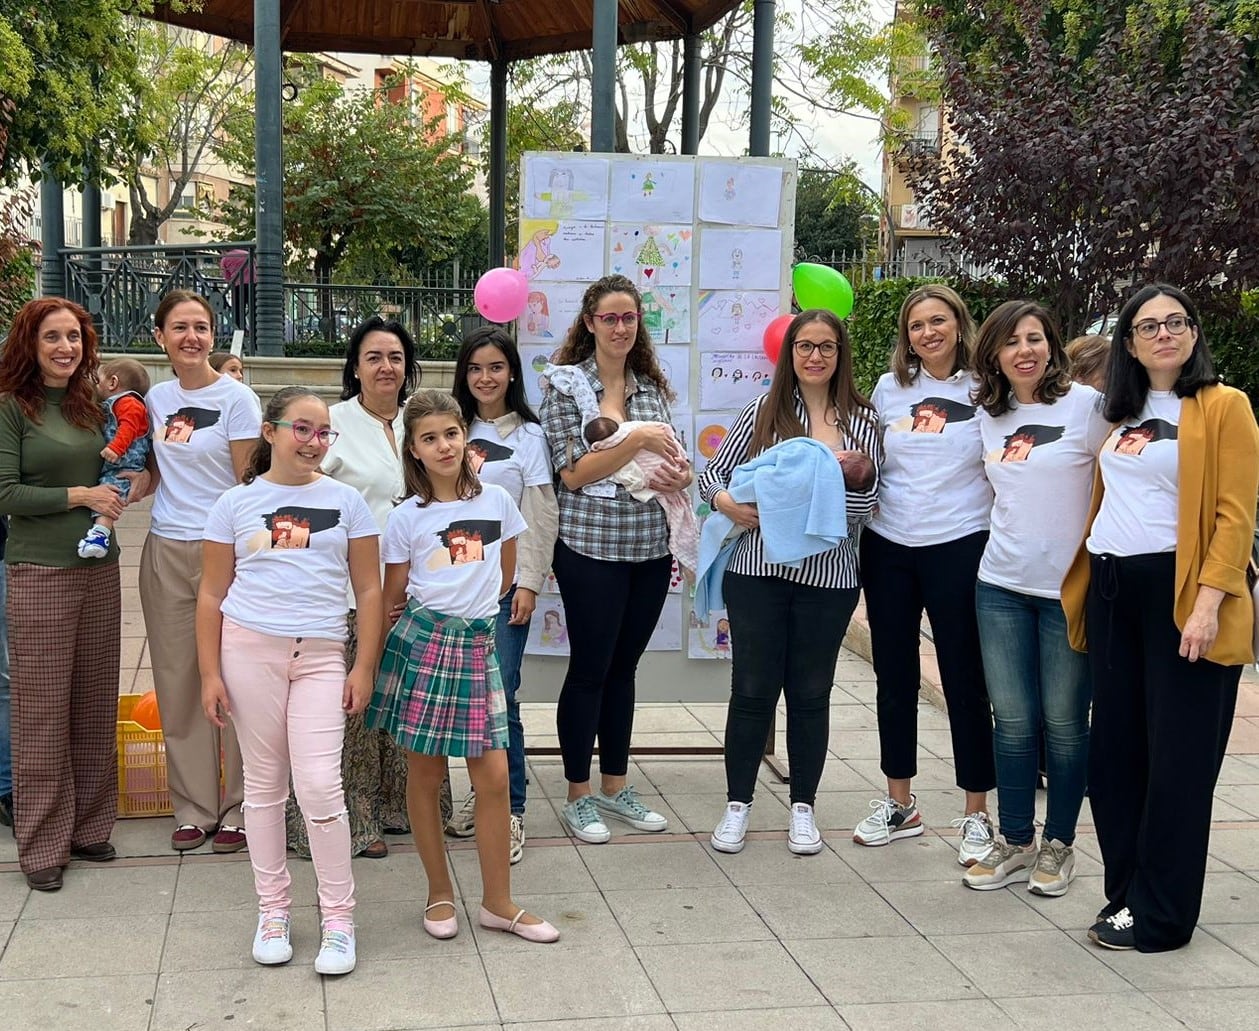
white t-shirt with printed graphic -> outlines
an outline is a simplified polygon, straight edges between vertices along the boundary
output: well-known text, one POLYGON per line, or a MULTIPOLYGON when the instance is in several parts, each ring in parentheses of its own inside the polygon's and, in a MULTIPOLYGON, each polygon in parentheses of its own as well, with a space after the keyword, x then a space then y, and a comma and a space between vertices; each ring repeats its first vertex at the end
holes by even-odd
POLYGON ((1091 387, 1074 383, 1066 394, 1052 404, 1036 403, 1022 406, 1012 399, 1010 411, 994 419, 981 409, 978 413, 984 449, 984 469, 994 492, 990 537, 979 567, 978 580, 1012 591, 1042 598, 1059 598, 1061 582, 1081 540, 1088 511, 1096 456, 1110 429, 1100 410, 1100 395, 1091 387))
POLYGON ((1178 434, 1181 400, 1173 391, 1150 391, 1138 417, 1118 424, 1104 443, 1099 460, 1104 484, 1103 500, 1086 545, 1090 553, 1123 556, 1175 552, 1177 541, 1179 455, 1178 434))
POLYGON ((519 508, 525 487, 551 484, 553 479, 545 437, 539 424, 522 422, 505 437, 501 437, 493 424, 479 418, 473 421, 468 437, 468 447, 473 456, 474 468, 482 482, 497 484, 505 489, 515 504, 519 508))
POLYGON ((344 641, 347 633, 344 600, 349 585, 348 540, 381 533, 360 492, 325 475, 310 484, 301 486, 274 484, 262 478, 227 489, 209 511, 204 530, 204 540, 234 545, 235 575, 221 608, 223 614, 248 629, 278 637, 304 636, 344 641))
POLYGON ((983 446, 976 406, 970 400, 977 382, 973 374, 963 370, 941 381, 922 370, 909 386, 901 386, 890 372, 880 378, 871 399, 878 412, 884 447, 877 509, 868 527, 879 535, 898 544, 915 547, 941 544, 988 529, 993 494, 983 469, 983 446))
POLYGON ((184 390, 176 379, 152 386, 145 399, 151 426, 154 456, 161 476, 151 512, 151 531, 158 536, 174 540, 193 541, 201 539, 206 514, 224 491, 238 483, 231 461, 231 441, 256 440, 260 434, 261 408, 255 392, 229 376, 221 375, 213 384, 194 390, 184 390))
POLYGON ((476 498, 452 502, 432 502, 424 507, 414 495, 407 498, 391 512, 382 541, 382 557, 387 564, 410 563, 407 590, 408 596, 428 608, 444 614, 470 619, 491 618, 497 614, 502 583, 501 553, 503 542, 519 536, 526 528, 524 519, 504 488, 488 482, 476 498))

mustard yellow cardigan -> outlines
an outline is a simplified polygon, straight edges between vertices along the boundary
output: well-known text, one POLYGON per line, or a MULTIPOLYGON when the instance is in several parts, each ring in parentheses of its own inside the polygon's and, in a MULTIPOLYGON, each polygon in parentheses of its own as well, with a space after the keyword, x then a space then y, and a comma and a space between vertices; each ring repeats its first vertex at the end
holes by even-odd
MULTIPOLYGON (((1179 473, 1174 622, 1182 632, 1202 584, 1225 592, 1218 614, 1219 634, 1204 657, 1218 664, 1229 666, 1252 663, 1253 603, 1245 575, 1253 543, 1259 475, 1259 431, 1247 395, 1232 387, 1216 385, 1202 388, 1194 397, 1182 398, 1178 434, 1179 473)), ((1087 651, 1084 614, 1090 574, 1089 557, 1084 544, 1102 502, 1104 488, 1099 463, 1095 473, 1090 510, 1081 544, 1063 582, 1061 596, 1072 649, 1087 651)))

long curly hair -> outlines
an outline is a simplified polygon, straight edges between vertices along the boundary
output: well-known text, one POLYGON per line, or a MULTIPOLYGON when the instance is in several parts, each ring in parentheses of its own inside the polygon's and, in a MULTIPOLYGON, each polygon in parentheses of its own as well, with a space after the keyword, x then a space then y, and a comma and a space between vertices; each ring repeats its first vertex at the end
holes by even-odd
POLYGON ((67 385, 65 397, 60 406, 63 417, 72 425, 85 430, 95 430, 104 425, 105 416, 95 397, 95 384, 99 365, 98 338, 89 313, 78 304, 59 297, 46 297, 26 302, 14 317, 6 345, 0 355, 0 393, 13 399, 27 418, 36 423, 41 422, 41 414, 46 401, 46 391, 38 360, 38 343, 40 327, 47 317, 59 311, 68 311, 79 324, 82 356, 67 385))
MULTIPOLYGON (((590 285, 583 295, 581 311, 571 326, 563 343, 556 352, 552 360, 555 365, 577 365, 588 359, 595 352, 595 336, 586 321, 594 317, 598 305, 604 297, 618 292, 631 296, 638 311, 642 306, 642 296, 633 282, 623 275, 609 275, 590 285)), ((640 317, 633 346, 626 358, 626 367, 636 378, 650 380, 667 400, 671 402, 677 398, 659 366, 650 335, 644 322, 640 317)))

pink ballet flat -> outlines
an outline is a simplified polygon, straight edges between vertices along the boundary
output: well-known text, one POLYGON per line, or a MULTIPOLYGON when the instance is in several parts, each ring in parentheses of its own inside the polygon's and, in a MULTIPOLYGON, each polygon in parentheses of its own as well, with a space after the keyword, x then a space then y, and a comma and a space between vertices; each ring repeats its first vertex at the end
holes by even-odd
POLYGON ((553 943, 559 939, 559 931, 545 920, 535 924, 520 923, 521 918, 526 914, 523 909, 519 910, 514 918, 510 921, 492 913, 482 906, 479 913, 479 922, 482 928, 502 931, 514 934, 528 941, 538 943, 553 943))
MULTIPOLYGON (((429 919, 426 914, 423 920, 424 929, 430 936, 441 940, 454 938, 458 932, 457 916, 453 915, 447 919, 437 920, 429 919)), ((454 903, 450 901, 439 901, 425 907, 425 914, 438 907, 447 906, 454 908, 454 903)))

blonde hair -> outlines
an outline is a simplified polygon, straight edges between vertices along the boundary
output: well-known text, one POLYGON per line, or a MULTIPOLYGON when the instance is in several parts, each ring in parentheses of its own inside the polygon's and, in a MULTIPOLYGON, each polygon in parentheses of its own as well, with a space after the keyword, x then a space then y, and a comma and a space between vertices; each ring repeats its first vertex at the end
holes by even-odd
POLYGON ((1109 354, 1111 343, 1110 337, 1103 335, 1084 335, 1073 339, 1065 346, 1065 352, 1069 362, 1070 375, 1075 382, 1090 383, 1099 372, 1104 373, 1109 354))

